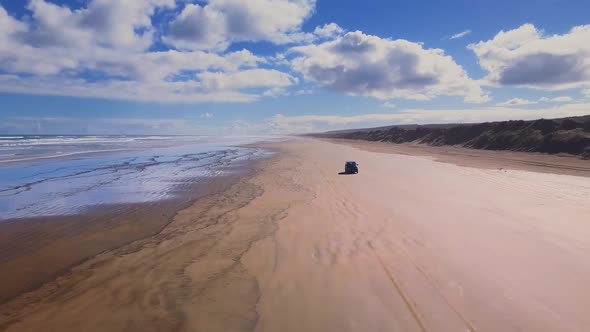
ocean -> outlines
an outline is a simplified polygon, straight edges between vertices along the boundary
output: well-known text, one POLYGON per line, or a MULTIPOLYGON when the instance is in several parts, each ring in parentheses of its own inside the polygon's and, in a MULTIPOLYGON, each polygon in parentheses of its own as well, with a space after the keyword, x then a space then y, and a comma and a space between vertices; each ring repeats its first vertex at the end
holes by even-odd
POLYGON ((28 218, 80 214, 90 208, 119 204, 152 202, 170 199, 187 192, 194 184, 205 179, 239 173, 244 165, 252 161, 270 156, 271 152, 263 149, 243 146, 250 143, 281 139, 274 137, 248 136, 97 136, 16 136, 0 136, 0 219, 28 218))

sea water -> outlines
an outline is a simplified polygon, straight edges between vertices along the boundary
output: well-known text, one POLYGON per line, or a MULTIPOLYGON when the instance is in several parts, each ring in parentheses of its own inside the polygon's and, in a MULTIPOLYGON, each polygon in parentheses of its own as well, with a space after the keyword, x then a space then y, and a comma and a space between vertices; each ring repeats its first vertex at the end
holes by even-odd
POLYGON ((199 179, 224 175, 232 170, 231 165, 267 157, 271 153, 263 149, 243 146, 248 143, 277 139, 273 138, 252 136, 246 137, 170 136, 18 136, 0 136, 0 219, 78 214, 91 207, 102 205, 129 203, 141 203, 173 198, 182 186, 189 186, 199 179))

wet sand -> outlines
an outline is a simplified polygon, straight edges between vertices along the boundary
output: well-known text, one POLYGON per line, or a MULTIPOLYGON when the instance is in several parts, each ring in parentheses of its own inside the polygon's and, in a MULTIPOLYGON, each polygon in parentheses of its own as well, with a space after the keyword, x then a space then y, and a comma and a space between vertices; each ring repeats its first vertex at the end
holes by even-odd
MULTIPOLYGON (((193 205, 179 212, 161 233, 94 257, 38 289, 22 295, 0 307, 0 329, 11 331, 478 331, 590 331, 590 291, 590 177, 565 175, 571 173, 552 158, 534 155, 530 160, 543 166, 522 162, 497 164, 497 158, 478 158, 478 165, 471 164, 476 157, 455 155, 453 161, 441 162, 426 153, 379 151, 369 143, 355 146, 312 139, 297 139, 291 142, 272 145, 282 151, 279 157, 261 162, 257 173, 234 184, 228 190, 197 200, 193 205), (360 162, 360 175, 339 175, 345 159, 360 162)), ((519 154, 520 159, 527 161, 527 154, 519 154)))
POLYGON ((0 273, 3 277, 0 287, 0 304, 26 291, 30 291, 55 278, 70 268, 98 254, 159 233, 172 221, 177 211, 190 205, 196 198, 224 191, 240 177, 236 176, 220 177, 201 179, 190 184, 184 191, 190 191, 190 195, 183 193, 176 198, 147 203, 131 204, 105 205, 89 209, 86 213, 68 216, 50 216, 34 218, 25 218, 0 220, 0 273))

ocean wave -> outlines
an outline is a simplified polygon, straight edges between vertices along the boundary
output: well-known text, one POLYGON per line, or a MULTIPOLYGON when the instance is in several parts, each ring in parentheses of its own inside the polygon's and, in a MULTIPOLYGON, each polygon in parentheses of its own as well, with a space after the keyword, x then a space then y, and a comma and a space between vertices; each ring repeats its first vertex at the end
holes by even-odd
MULTIPOLYGON (((68 153, 64 153, 60 151, 55 152, 55 154, 49 155, 41 155, 21 158, 0 160, 0 163, 7 163, 27 161, 32 161, 37 160, 57 158, 78 155, 97 153, 116 152, 124 151, 128 151, 128 149, 110 149, 106 150, 94 150, 80 151, 68 153)), ((14 156, 17 154, 0 154, 0 156, 14 156)))
POLYGON ((151 141, 178 140, 183 140, 192 139, 196 141, 201 139, 197 136, 128 136, 60 136, 1 136, 0 140, 10 141, 8 142, 0 142, 0 145, 9 145, 13 146, 24 145, 36 145, 59 144, 77 144, 100 143, 123 143, 127 142, 151 140, 151 141))

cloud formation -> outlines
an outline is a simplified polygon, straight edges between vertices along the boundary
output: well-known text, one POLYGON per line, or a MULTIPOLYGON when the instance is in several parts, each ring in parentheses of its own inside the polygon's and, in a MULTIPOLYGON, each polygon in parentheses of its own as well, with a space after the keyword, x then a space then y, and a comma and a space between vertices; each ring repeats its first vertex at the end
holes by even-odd
POLYGON ((164 40, 177 47, 184 49, 196 50, 201 49, 213 49, 224 50, 232 41, 259 41, 264 40, 279 44, 313 40, 313 35, 300 32, 301 25, 313 12, 315 8, 315 0, 293 0, 289 1, 281 0, 277 1, 273 0, 210 0, 206 5, 188 4, 171 24, 168 34, 164 40))
POLYGON ((381 107, 388 108, 396 108, 397 106, 397 105, 389 101, 384 102, 381 106, 381 107))
POLYGON ((305 79, 315 82, 327 88, 352 95, 367 96, 382 99, 401 98, 419 100, 429 100, 437 96, 462 96, 466 102, 485 102, 488 98, 476 82, 470 79, 464 69, 440 49, 426 49, 420 44, 402 40, 394 40, 384 39, 356 31, 326 42, 294 47, 290 51, 298 56, 292 62, 292 68, 303 75, 305 79))
POLYGON ((569 103, 574 101, 573 97, 567 96, 552 97, 554 98, 543 97, 538 100, 531 100, 519 98, 514 98, 501 103, 496 104, 496 106, 521 106, 534 104, 541 103, 569 103))
POLYGON ((535 101, 528 100, 526 99, 518 98, 514 98, 504 102, 498 103, 497 106, 517 106, 528 105, 538 103, 535 101))
POLYGON ((568 96, 560 96, 558 97, 550 98, 544 97, 540 98, 539 101, 540 102, 546 102, 561 103, 565 103, 574 101, 574 99, 572 97, 568 96))
MULTIPOLYGON (((321 24, 307 31, 302 30, 305 22, 316 10, 316 0, 216 0, 201 1, 161 0, 86 0, 76 9, 48 0, 27 0, 24 5, 24 15, 12 16, 0 4, 0 91, 7 92, 74 96, 159 102, 251 102, 267 97, 308 94, 323 88, 351 95, 382 99, 386 104, 395 99, 426 101, 442 96, 460 97, 467 103, 483 103, 491 99, 481 86, 514 86, 553 90, 572 88, 590 89, 590 30, 590 26, 579 26, 562 35, 546 36, 530 23, 506 32, 502 31, 490 40, 468 45, 488 73, 484 80, 474 80, 445 50, 429 48, 422 43, 369 35, 359 31, 350 32, 335 23, 321 24), (255 54, 247 49, 250 45, 263 46, 264 55, 255 54)), ((571 97, 556 97, 527 102, 571 103, 571 97)), ((497 105, 525 105, 526 100, 517 98, 497 105)), ((467 36, 471 31, 467 29, 449 38, 456 39, 467 36)))
POLYGON ((448 38, 451 40, 460 39, 467 36, 468 35, 472 33, 472 31, 470 30, 466 30, 459 33, 455 34, 448 38))
MULTIPOLYGON (((90 0, 85 7, 75 10, 43 0, 31 0, 26 7, 30 14, 20 19, 12 18, 0 4, 0 90, 6 92, 27 93, 151 101, 178 102, 251 102, 263 97, 262 91, 278 87, 284 88, 297 81, 288 74, 272 69, 257 68, 265 59, 245 50, 230 52, 215 52, 226 40, 212 33, 213 39, 204 41, 211 49, 178 51, 173 49, 154 51, 150 49, 158 40, 159 35, 152 23, 152 17, 158 12, 172 10, 176 4, 173 0, 144 0, 140 1, 90 0)), ((259 38, 278 38, 279 33, 294 33, 303 18, 313 9, 314 1, 295 2, 280 0, 272 2, 275 7, 294 15, 299 11, 301 17, 295 24, 293 19, 276 23, 274 28, 265 32, 256 30, 259 38)), ((186 33, 196 33, 200 31, 176 26, 178 18, 171 23, 171 30, 186 33)), ((214 1, 209 4, 214 8, 236 5, 236 1, 214 1)), ((268 19, 269 13, 256 11, 255 15, 244 19, 268 19)), ((179 18, 198 6, 187 3, 179 18)), ((206 23, 208 32, 216 27, 206 23)))
POLYGON ((480 65, 488 72, 487 80, 490 84, 502 86, 520 86, 541 89, 554 90, 583 87, 590 85, 590 31, 590 25, 573 27, 569 32, 562 35, 546 36, 532 24, 526 24, 516 29, 508 31, 500 31, 493 39, 469 45, 468 48, 475 52, 479 60, 480 65))
POLYGON ((335 23, 330 23, 328 24, 324 24, 326 25, 316 27, 314 31, 314 34, 320 38, 335 38, 343 34, 345 30, 335 23))

